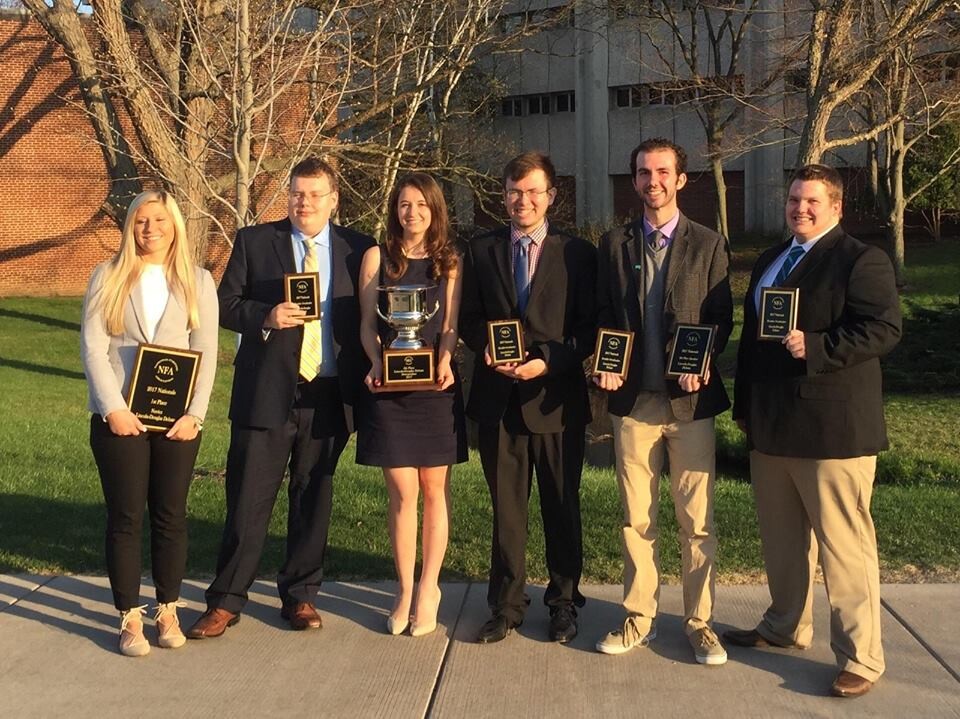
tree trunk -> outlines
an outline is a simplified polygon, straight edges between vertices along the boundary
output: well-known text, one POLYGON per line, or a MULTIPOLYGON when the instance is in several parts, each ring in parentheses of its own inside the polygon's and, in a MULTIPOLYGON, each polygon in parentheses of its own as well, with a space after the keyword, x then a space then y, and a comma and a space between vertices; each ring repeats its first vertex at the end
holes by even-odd
POLYGON ((887 135, 889 146, 887 150, 890 157, 887 181, 888 194, 886 211, 887 223, 887 235, 891 256, 894 266, 897 286, 902 287, 905 283, 904 269, 905 261, 904 230, 904 219, 906 204, 903 182, 904 168, 906 151, 905 146, 905 124, 898 121, 887 135))
POLYGON ((24 0, 24 4, 57 45, 63 49, 78 83, 81 97, 103 156, 110 181, 108 193, 101 208, 114 221, 118 228, 122 228, 129 204, 142 189, 138 171, 133 161, 111 98, 100 76, 95 57, 82 28, 80 18, 71 4, 57 3, 51 8, 41 0, 24 0))
POLYGON ((717 195, 716 230, 724 237, 730 239, 729 231, 726 194, 726 187, 722 162, 717 155, 711 153, 711 158, 710 163, 717 195))

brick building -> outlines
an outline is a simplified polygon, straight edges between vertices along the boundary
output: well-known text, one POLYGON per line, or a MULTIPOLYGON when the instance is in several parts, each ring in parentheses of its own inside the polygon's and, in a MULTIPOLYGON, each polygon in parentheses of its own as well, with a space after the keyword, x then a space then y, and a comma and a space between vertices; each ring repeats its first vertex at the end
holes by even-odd
POLYGON ((4 67, 0 77, 0 228, 0 296, 17 295, 82 294, 93 266, 114 254, 120 234, 112 220, 100 210, 108 188, 103 159, 82 106, 69 65, 61 50, 29 16, 9 12, 0 14, 0 55, 4 67))

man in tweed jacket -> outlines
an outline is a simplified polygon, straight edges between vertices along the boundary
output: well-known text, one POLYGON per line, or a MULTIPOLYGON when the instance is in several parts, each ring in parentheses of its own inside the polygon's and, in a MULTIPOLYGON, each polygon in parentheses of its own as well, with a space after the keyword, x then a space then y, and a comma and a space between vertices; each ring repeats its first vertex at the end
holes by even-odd
POLYGON ((601 372, 594 381, 608 393, 608 408, 613 422, 618 481, 624 513, 623 536, 625 623, 598 641, 598 652, 620 655, 655 638, 659 587, 659 568, 657 538, 658 488, 665 455, 669 456, 671 489, 680 531, 685 630, 698 663, 723 665, 727 655, 710 626, 714 596, 716 539, 713 524, 713 498, 715 474, 714 417, 731 406, 712 357, 704 378, 688 373, 676 379, 665 379, 667 355, 678 324, 715 325, 714 355, 722 351, 732 329, 732 301, 728 275, 729 252, 726 240, 715 232, 684 217, 678 210, 677 193, 686 183, 684 150, 666 139, 656 138, 642 142, 631 154, 632 183, 643 205, 643 216, 600 239, 598 267, 598 313, 600 327, 634 331, 635 344, 626 378, 601 372))

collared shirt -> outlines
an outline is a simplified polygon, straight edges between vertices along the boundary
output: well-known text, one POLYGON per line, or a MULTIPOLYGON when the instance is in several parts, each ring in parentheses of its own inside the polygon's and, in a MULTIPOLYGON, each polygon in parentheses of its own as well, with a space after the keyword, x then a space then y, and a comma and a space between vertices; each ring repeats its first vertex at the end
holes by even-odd
POLYGON ((548 221, 544 220, 543 224, 539 227, 528 233, 521 230, 511 223, 510 228, 512 251, 511 257, 512 261, 511 269, 515 269, 520 250, 520 240, 526 236, 530 237, 532 241, 528 249, 528 275, 531 282, 533 280, 541 252, 543 243, 548 233, 548 221))
POLYGON ((664 243, 664 247, 669 247, 675 234, 679 221, 680 215, 679 210, 670 220, 659 228, 652 225, 644 215, 643 220, 643 225, 644 241, 646 241, 650 234, 655 230, 659 230, 663 237, 664 243))
POLYGON ((798 247, 804 251, 804 255, 799 258, 793 267, 794 270, 805 257, 806 253, 810 251, 817 241, 833 230, 837 225, 835 224, 819 235, 802 243, 798 242, 796 237, 793 238, 790 244, 767 268, 761 277, 755 289, 754 296, 755 308, 759 309, 761 289, 765 287, 771 287, 781 268, 785 261, 787 256, 793 248, 798 247))
POLYGON ((332 245, 330 237, 330 226, 329 221, 316 236, 307 238, 300 230, 293 228, 291 234, 291 240, 297 272, 302 272, 306 255, 305 241, 313 242, 316 250, 319 278, 322 350, 322 359, 318 374, 322 377, 332 377, 338 375, 333 337, 332 316, 333 302, 332 279, 332 245))

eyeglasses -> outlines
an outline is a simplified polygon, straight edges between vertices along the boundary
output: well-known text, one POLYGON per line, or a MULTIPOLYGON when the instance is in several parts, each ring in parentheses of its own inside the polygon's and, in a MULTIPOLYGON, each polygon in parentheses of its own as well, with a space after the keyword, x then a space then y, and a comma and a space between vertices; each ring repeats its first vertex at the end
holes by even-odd
POLYGON ((533 189, 524 191, 522 190, 514 189, 506 190, 505 194, 508 199, 512 201, 518 201, 525 196, 532 201, 537 199, 541 196, 550 192, 554 188, 549 188, 544 190, 537 190, 533 189))

